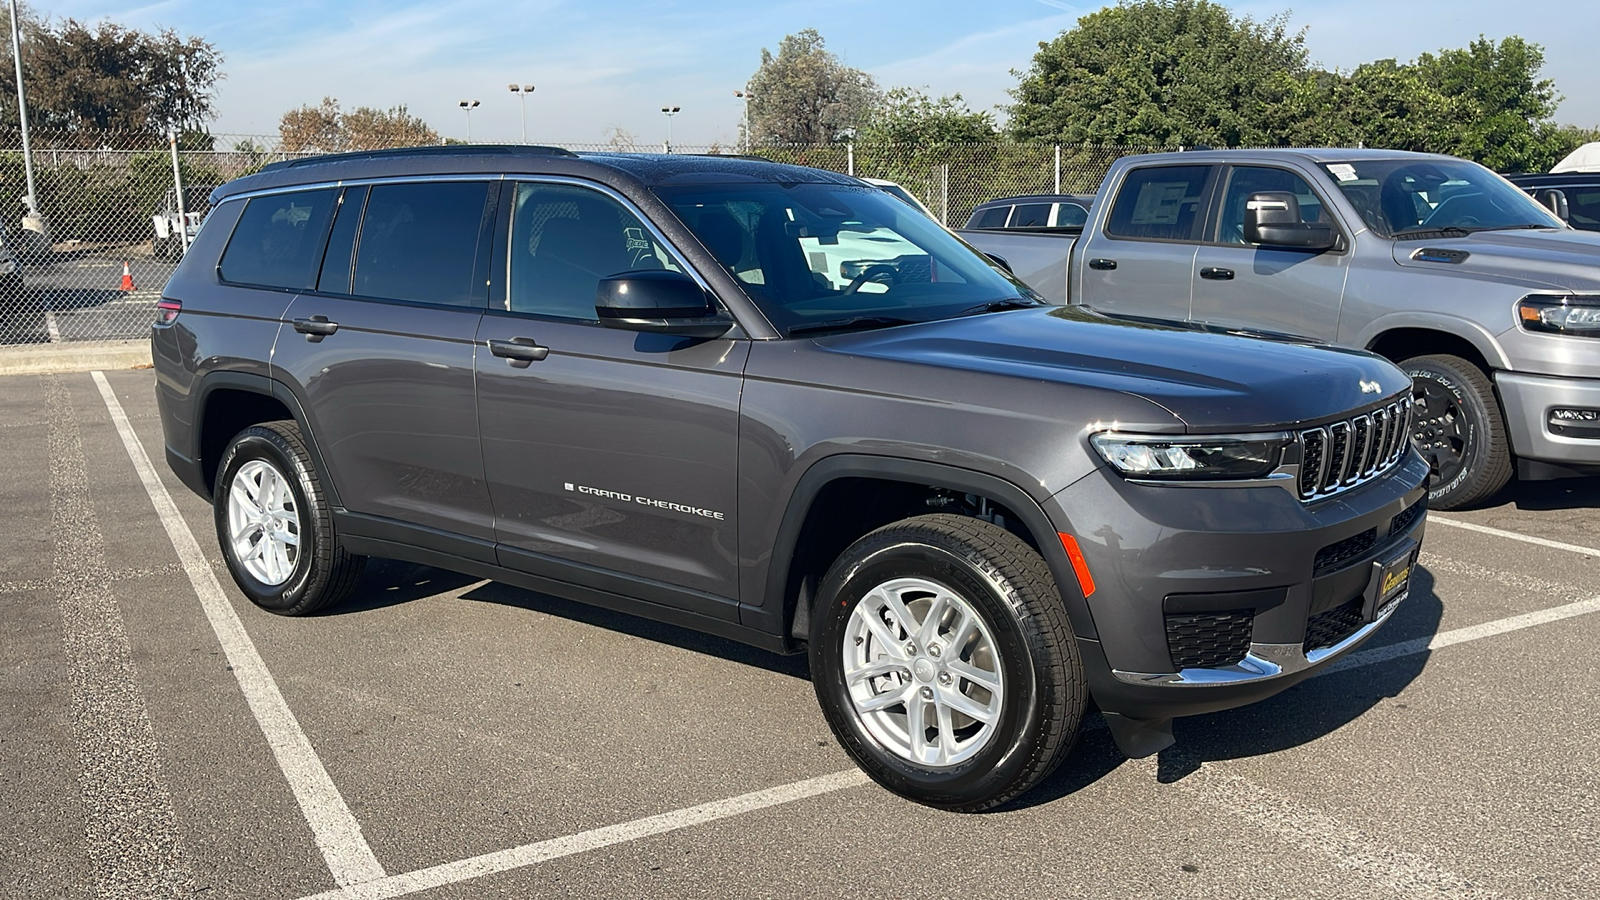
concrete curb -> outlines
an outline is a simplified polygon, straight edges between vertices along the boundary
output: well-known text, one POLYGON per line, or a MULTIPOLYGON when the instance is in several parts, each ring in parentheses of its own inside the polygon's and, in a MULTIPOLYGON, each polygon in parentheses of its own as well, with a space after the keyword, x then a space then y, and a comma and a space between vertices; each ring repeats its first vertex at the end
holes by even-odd
POLYGON ((55 343, 0 347, 0 376, 11 375, 79 372, 147 367, 152 364, 150 344, 147 340, 71 343, 55 343))

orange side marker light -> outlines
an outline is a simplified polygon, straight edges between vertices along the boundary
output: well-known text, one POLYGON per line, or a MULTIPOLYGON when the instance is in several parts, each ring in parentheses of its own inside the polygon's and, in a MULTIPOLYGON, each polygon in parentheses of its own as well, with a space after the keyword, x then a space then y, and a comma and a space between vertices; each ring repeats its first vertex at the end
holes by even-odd
POLYGON ((1084 557, 1074 537, 1066 533, 1057 533, 1072 565, 1080 587, 1085 598, 1090 596, 1095 592, 1096 587, 1084 557))

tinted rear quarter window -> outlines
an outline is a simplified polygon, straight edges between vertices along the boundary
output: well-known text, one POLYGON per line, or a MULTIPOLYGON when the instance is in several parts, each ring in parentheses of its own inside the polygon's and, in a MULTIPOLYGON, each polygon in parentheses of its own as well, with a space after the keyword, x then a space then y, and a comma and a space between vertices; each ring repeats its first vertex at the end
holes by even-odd
POLYGON ((1128 174, 1119 190, 1106 232, 1117 237, 1162 240, 1195 240, 1203 219, 1201 207, 1211 167, 1203 165, 1161 166, 1136 169, 1128 174))
POLYGON ((995 229, 1004 228, 1011 206, 999 206, 982 210, 977 213, 967 227, 977 229, 995 229))
POLYGON ((479 252, 487 252, 485 211, 489 185, 482 182, 422 182, 372 186, 362 222, 354 269, 354 292, 358 296, 462 306, 483 305, 487 298, 487 288, 476 275, 479 252))
POLYGON ((219 263, 219 271, 223 280, 231 283, 305 291, 313 286, 320 263, 328 224, 338 193, 336 188, 265 195, 249 199, 219 263))

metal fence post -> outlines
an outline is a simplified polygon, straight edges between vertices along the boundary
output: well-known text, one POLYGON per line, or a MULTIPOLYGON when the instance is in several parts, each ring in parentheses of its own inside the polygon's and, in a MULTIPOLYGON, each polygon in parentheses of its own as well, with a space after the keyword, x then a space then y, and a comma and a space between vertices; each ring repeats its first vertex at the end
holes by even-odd
POLYGON ((853 142, 847 142, 847 174, 853 177, 855 176, 854 147, 853 142))
POLYGON ((178 215, 178 227, 181 237, 182 252, 186 254, 188 247, 187 225, 184 194, 179 162, 177 138, 174 131, 169 130, 168 136, 171 156, 176 197, 176 203, 178 215))
POLYGON ((1054 193, 1061 194, 1061 147, 1057 143, 1054 147, 1054 193))
POLYGON ((941 180, 940 222, 948 228, 949 189, 949 163, 940 165, 941 180))

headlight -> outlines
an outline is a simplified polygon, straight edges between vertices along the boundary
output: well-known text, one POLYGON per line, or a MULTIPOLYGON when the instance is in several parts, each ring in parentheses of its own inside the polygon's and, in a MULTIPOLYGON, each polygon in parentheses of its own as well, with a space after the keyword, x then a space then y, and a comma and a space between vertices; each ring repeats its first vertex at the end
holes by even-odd
POLYGON ((1285 448, 1292 444, 1292 436, 1286 433, 1235 435, 1171 436, 1102 432, 1091 436, 1092 445, 1120 474, 1136 478, 1187 480, 1234 480, 1263 478, 1278 469, 1282 463, 1285 448))
POLYGON ((1517 308, 1518 318, 1523 328, 1530 331, 1577 336, 1600 337, 1600 295, 1568 295, 1564 296, 1530 296, 1519 301, 1517 308))

